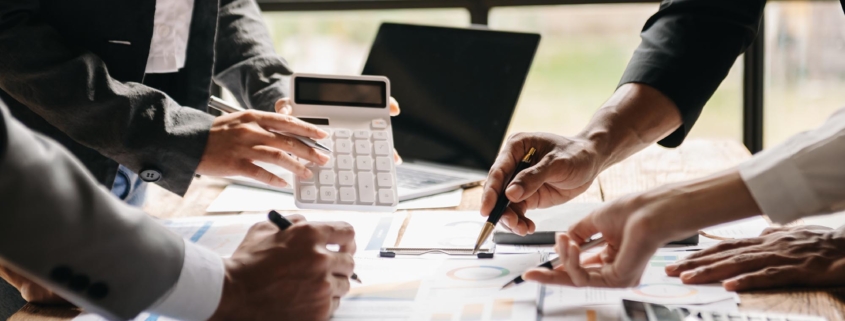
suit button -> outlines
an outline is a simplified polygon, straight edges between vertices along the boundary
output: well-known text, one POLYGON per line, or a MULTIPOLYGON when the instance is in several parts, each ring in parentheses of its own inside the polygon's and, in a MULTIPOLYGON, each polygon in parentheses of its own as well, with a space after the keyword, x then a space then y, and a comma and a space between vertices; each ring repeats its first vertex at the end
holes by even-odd
POLYGON ((109 290, 108 286, 103 283, 99 282, 96 282, 89 287, 87 291, 88 296, 93 299, 101 299, 106 297, 109 291, 109 290))
POLYGON ((139 176, 143 181, 148 182, 156 182, 160 180, 162 175, 160 171, 153 169, 145 169, 140 172, 139 176))
POLYGON ((74 291, 77 292, 81 292, 88 288, 90 281, 88 277, 83 275, 78 275, 71 278, 71 279, 69 283, 69 288, 74 291))
POLYGON ((50 278, 54 281, 61 284, 65 283, 72 278, 73 272, 69 267, 65 266, 58 266, 52 270, 50 274, 50 278))

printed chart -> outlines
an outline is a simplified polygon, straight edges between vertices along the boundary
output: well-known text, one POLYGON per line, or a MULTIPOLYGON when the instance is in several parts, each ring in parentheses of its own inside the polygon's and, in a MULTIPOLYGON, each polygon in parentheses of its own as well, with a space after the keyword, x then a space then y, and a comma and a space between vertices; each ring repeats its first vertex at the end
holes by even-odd
POLYGON ((509 275, 510 271, 504 267, 488 265, 473 265, 453 269, 447 272, 446 276, 454 280, 471 281, 485 281, 500 278, 509 275))

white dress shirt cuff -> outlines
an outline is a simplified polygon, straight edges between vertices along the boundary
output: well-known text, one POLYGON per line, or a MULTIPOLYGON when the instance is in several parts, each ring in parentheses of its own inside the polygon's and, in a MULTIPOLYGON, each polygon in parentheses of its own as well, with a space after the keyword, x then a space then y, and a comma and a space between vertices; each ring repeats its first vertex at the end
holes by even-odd
POLYGON ((189 242, 185 242, 185 258, 179 279, 170 292, 151 307, 147 312, 185 321, 206 320, 211 317, 216 310, 221 299, 225 274, 223 260, 218 254, 189 242))
POLYGON ((805 216, 813 215, 823 205, 814 192, 802 171, 796 165, 790 154, 780 148, 775 149, 758 154, 754 158, 739 165, 739 173, 760 209, 775 223, 784 224, 805 216))

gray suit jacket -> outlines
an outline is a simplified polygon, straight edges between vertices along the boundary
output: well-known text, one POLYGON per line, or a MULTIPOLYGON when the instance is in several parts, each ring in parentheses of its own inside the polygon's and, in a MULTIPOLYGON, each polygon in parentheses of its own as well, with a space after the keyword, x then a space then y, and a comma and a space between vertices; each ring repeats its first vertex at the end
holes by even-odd
POLYGON ((184 252, 183 240, 155 222, 148 215, 119 201, 102 188, 77 160, 59 144, 28 129, 10 115, 6 107, 0 101, 0 209, 0 263, 54 290, 64 298, 85 309, 113 319, 130 319, 168 292, 178 279, 182 268, 184 252))
POLYGON ((151 171, 161 174, 158 184, 180 195, 186 191, 203 152, 213 117, 205 113, 212 79, 232 91, 244 107, 273 111, 275 100, 287 95, 283 76, 291 73, 284 61, 275 54, 255 0, 195 0, 185 67, 177 73, 162 75, 144 75, 153 29, 155 0, 0 0, 0 97, 8 103, 13 115, 29 127, 58 141, 78 157, 101 183, 112 186, 118 162, 136 172, 151 171))

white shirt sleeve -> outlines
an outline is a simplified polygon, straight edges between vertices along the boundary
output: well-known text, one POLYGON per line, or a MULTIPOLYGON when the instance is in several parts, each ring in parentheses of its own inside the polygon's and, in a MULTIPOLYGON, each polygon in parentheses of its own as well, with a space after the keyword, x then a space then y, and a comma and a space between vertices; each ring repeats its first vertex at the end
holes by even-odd
POLYGON ((765 150, 739 166, 740 174, 761 210, 777 223, 786 223, 802 217, 830 213, 845 207, 845 108, 837 110, 821 127, 793 136, 785 142, 773 148, 765 150))
POLYGON ((221 299, 225 274, 223 259, 217 254, 201 246, 185 241, 185 256, 183 266, 178 280, 171 290, 149 308, 147 312, 184 321, 205 320, 211 317, 216 310, 221 299))

